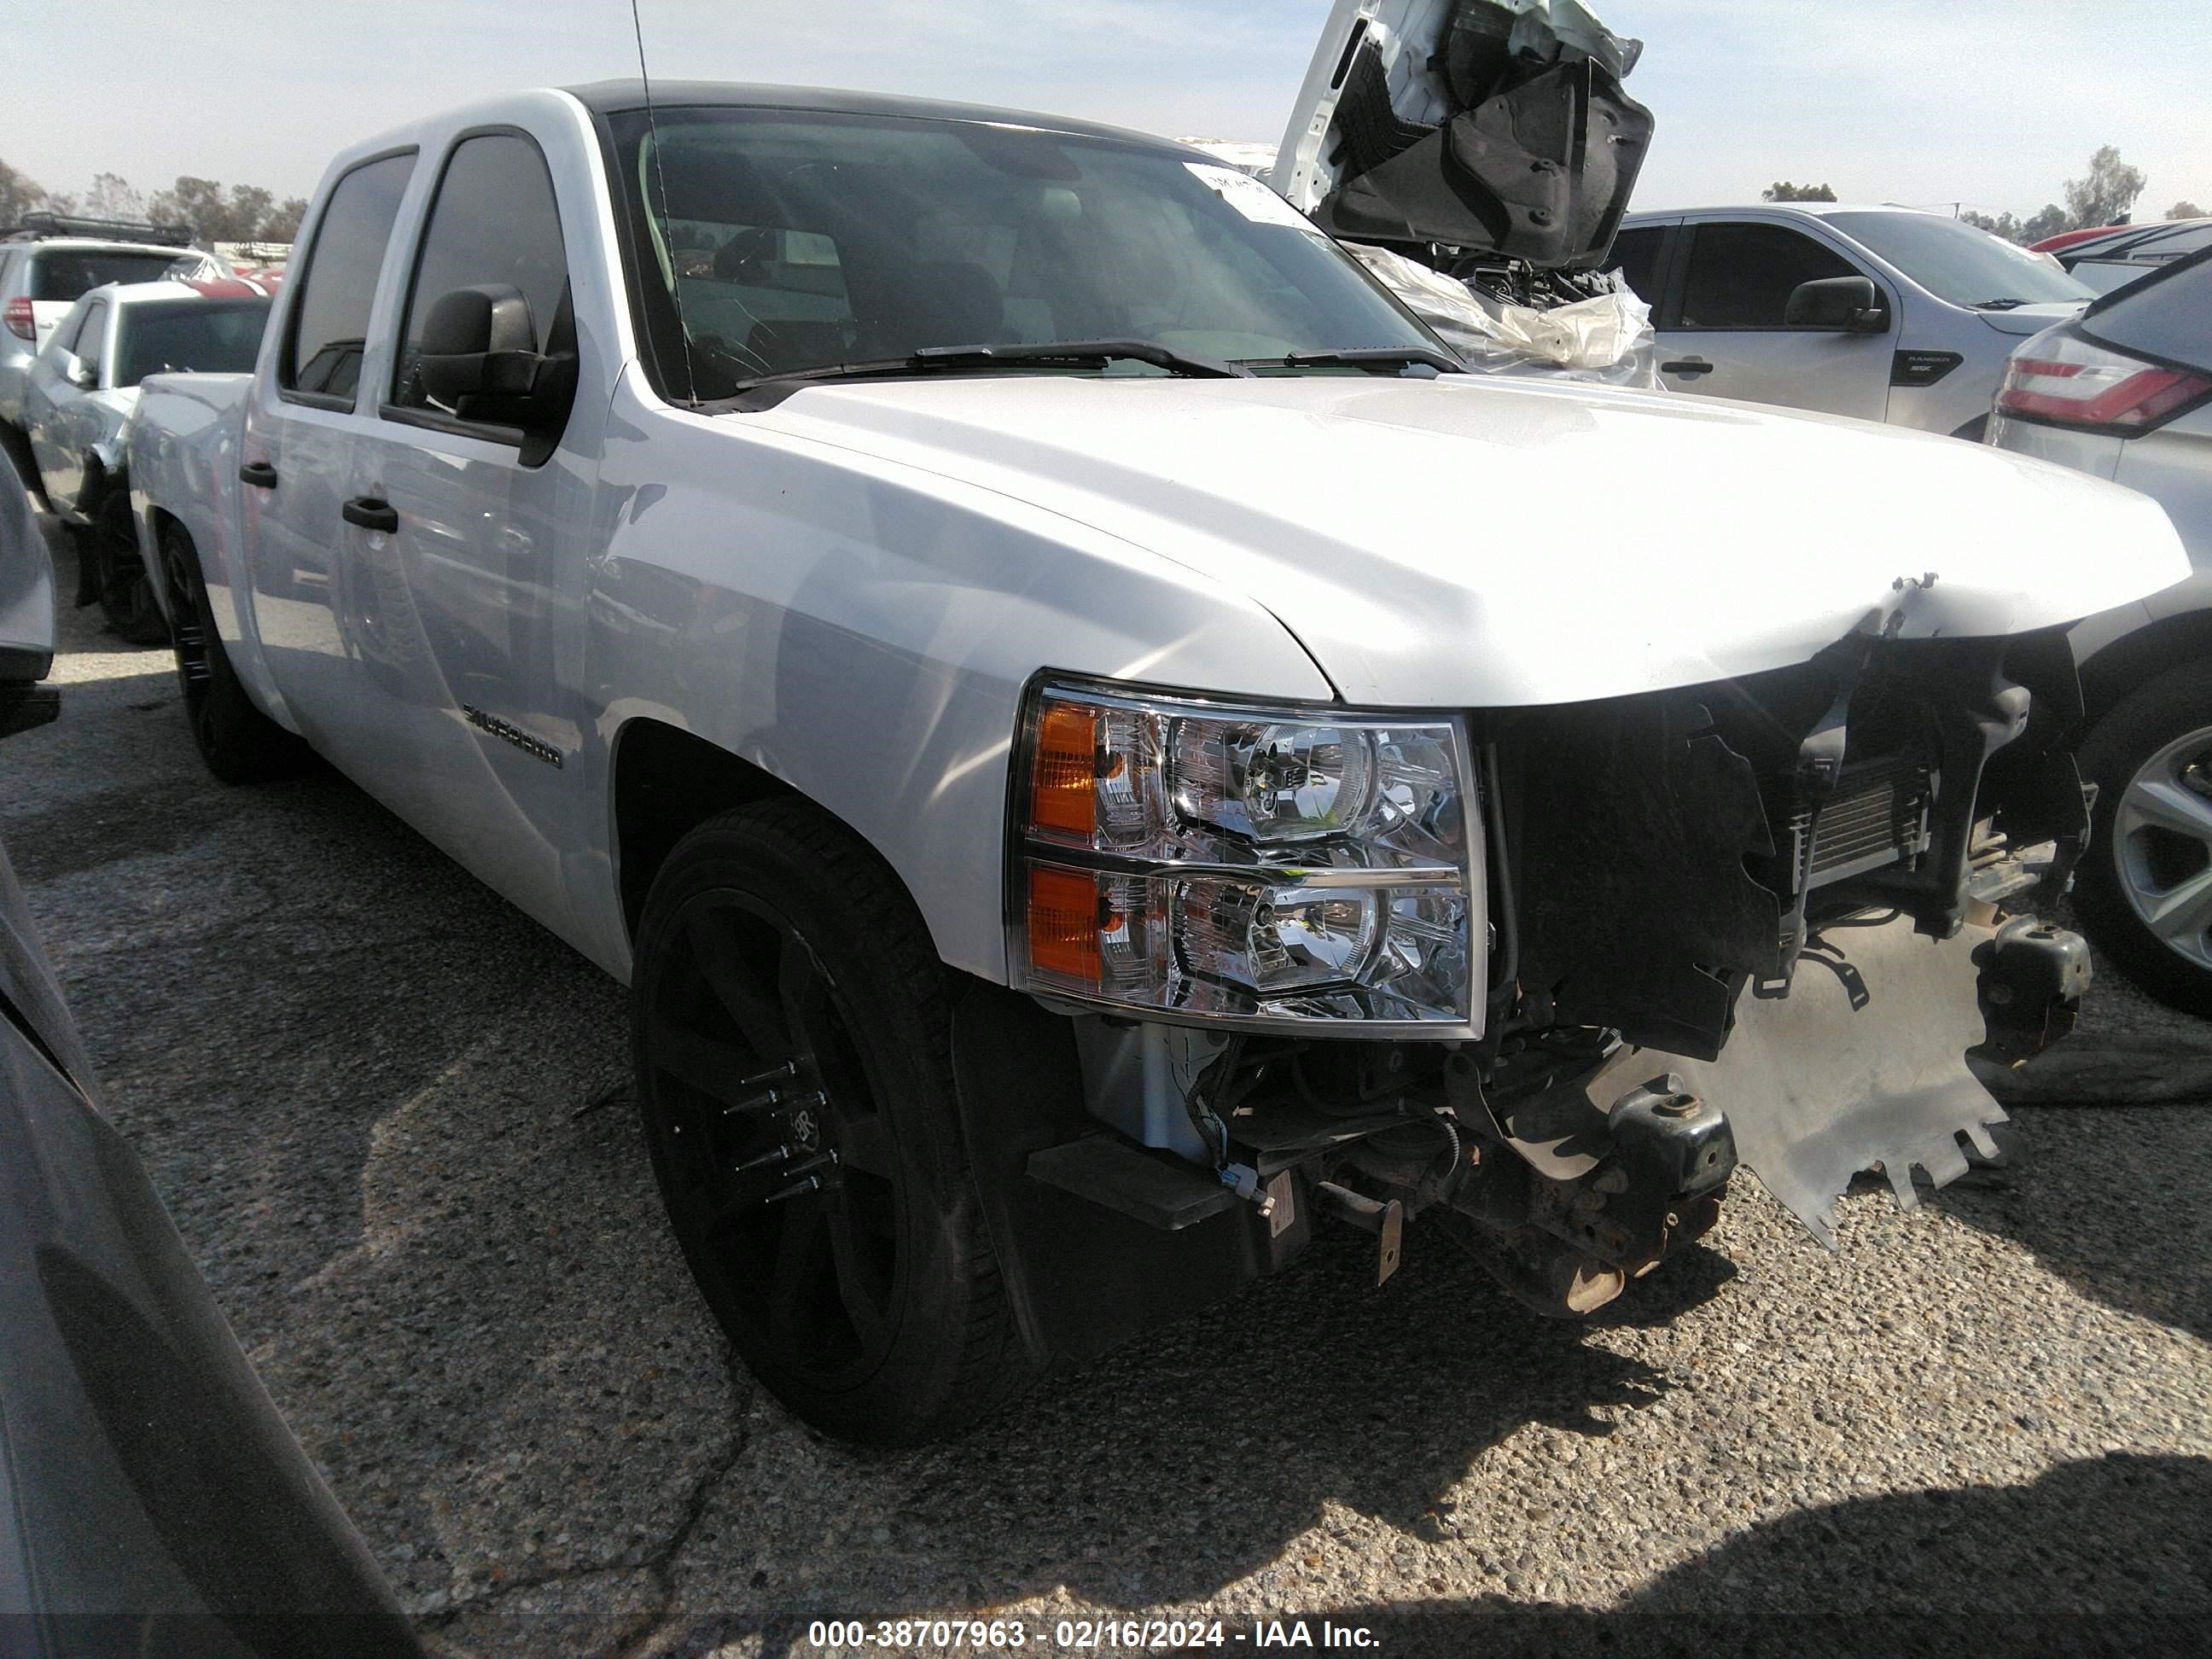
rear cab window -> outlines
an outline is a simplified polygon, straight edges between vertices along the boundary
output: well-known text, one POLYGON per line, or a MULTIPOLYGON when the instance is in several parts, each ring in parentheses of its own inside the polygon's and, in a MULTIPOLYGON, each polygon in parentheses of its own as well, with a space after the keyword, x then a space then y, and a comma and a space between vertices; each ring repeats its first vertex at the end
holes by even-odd
POLYGON ((204 299, 137 305, 126 308, 122 318, 114 385, 118 388, 136 386, 150 374, 172 372, 245 373, 254 368, 270 304, 266 299, 240 301, 204 299))
POLYGON ((1784 226, 1753 222, 1707 222, 1687 228, 1691 240, 1680 308, 1680 326, 1685 329, 1730 330, 1783 330, 1790 295, 1804 282, 1863 275, 1837 252, 1806 234, 1784 226))
POLYGON ((347 172, 334 185, 306 257, 289 282, 295 294, 276 374, 280 396, 319 407, 349 410, 354 407, 369 318, 387 246, 416 157, 412 150, 367 161, 347 172))

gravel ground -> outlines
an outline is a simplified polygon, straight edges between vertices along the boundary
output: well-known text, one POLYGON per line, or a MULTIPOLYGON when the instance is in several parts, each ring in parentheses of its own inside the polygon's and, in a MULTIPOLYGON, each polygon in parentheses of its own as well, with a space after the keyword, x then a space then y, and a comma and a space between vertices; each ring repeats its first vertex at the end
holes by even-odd
MULTIPOLYGON (((1377 1292, 1364 1239, 1328 1240, 1297 1272, 1041 1390, 957 1444, 897 1456, 856 1454, 802 1429, 732 1364, 668 1241, 627 1101, 622 997, 613 985, 333 775, 242 791, 209 780, 191 751, 167 654, 119 646, 82 612, 64 618, 63 720, 0 749, 0 827, 108 1089, 108 1097, 266 1382, 440 1654, 802 1652, 809 1618, 1027 1614, 1031 1632, 1103 1612, 1224 1618, 1233 1652, 1255 1617, 1366 1626, 1386 1650, 1842 1651, 1943 1643, 1966 1650, 2195 1651, 2212 1607, 2212 1112, 2187 1106, 2024 1109, 2010 1166, 1905 1214, 1872 1188, 1844 1200, 1842 1253, 1823 1254, 1747 1178, 1705 1247, 1638 1286, 1615 1316, 1583 1328, 1539 1322, 1415 1231, 1405 1270, 1377 1292)), ((2106 977, 2087 1030, 2212 1044, 2106 977)))

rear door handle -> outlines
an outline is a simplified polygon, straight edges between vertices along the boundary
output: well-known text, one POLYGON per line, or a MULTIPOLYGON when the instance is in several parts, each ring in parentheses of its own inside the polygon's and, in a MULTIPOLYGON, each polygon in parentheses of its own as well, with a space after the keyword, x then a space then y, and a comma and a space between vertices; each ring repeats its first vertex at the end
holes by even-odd
POLYGON ((240 482, 257 488, 272 489, 277 486, 278 476, 273 465, 265 461, 254 461, 241 465, 238 475, 240 482))
POLYGON ((1714 365, 1704 359, 1689 358, 1662 363, 1661 368, 1662 373, 1692 378, 1713 372, 1714 365))
POLYGON ((400 520, 397 512, 387 501, 375 496, 362 496, 347 500, 342 506, 342 515, 346 522, 367 529, 391 533, 398 532, 400 520))

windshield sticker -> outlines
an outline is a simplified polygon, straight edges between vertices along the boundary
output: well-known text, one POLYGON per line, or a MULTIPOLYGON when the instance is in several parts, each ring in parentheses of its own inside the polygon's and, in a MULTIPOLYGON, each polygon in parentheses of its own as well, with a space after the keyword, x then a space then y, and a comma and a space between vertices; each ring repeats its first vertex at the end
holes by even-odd
POLYGON ((1193 176, 1219 196, 1246 219, 1255 223, 1279 225, 1306 231, 1313 227, 1280 196, 1261 181, 1231 167, 1196 162, 1185 164, 1193 176))

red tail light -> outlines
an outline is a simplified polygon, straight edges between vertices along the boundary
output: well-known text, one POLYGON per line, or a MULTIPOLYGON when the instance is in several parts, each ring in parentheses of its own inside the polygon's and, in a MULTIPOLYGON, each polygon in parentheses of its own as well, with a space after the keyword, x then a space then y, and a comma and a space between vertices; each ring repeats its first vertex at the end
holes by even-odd
POLYGON ((2062 333, 2035 346, 2034 354, 2014 356, 1996 402, 2001 413, 2053 424, 2102 428, 2124 436, 2148 430, 2212 393, 2212 379, 2161 367, 2100 347, 2078 337, 2062 333))
POLYGON ((23 340, 34 342, 36 335, 36 320, 32 301, 27 297, 19 296, 8 301, 0 319, 9 331, 23 340))

